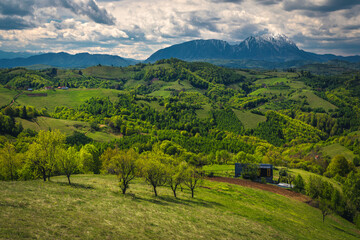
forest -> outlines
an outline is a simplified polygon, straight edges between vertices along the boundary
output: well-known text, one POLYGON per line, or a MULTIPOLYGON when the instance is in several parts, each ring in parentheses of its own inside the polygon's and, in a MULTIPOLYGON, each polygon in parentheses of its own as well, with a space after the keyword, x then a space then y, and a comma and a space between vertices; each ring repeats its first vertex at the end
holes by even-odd
POLYGON ((313 178, 305 187, 300 177, 282 172, 284 178, 297 183, 299 191, 315 199, 328 208, 352 222, 360 225, 360 89, 359 72, 349 72, 336 75, 317 75, 307 71, 294 69, 280 71, 237 69, 230 69, 199 62, 186 62, 176 59, 169 59, 147 64, 141 63, 126 67, 96 66, 84 69, 57 69, 29 70, 24 68, 0 69, 1 100, 0 127, 0 180, 8 181, 38 179, 49 180, 52 176, 66 175, 69 183, 74 173, 117 174, 121 191, 125 193, 134 177, 141 177, 152 187, 156 196, 158 186, 166 185, 171 188, 175 197, 178 186, 182 183, 189 187, 193 196, 198 183, 204 175, 203 166, 218 164, 223 165, 238 163, 269 163, 279 167, 303 170, 321 175, 338 183, 341 190, 318 178, 313 178), (39 125, 39 119, 49 119, 76 122, 71 132, 63 132, 54 124, 40 130, 34 125, 39 125), (352 154, 344 156, 341 151, 330 154, 325 150, 332 146, 339 146, 352 154), (92 134, 101 134, 108 137, 101 141, 91 138, 92 134), (112 91, 113 95, 99 94, 102 89, 112 91), (91 96, 87 94, 94 88, 98 93, 91 96), (57 87, 69 87, 64 90, 57 87))

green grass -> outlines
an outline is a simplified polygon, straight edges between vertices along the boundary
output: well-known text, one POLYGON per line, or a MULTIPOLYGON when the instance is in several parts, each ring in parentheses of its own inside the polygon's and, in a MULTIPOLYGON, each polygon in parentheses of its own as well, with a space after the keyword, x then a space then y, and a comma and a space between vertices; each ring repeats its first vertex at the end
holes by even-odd
POLYGON ((117 95, 122 92, 121 91, 110 89, 70 89, 66 90, 35 91, 38 92, 47 93, 48 95, 44 97, 40 96, 41 97, 31 97, 23 94, 15 101, 21 105, 28 105, 33 106, 37 109, 40 109, 46 107, 50 112, 54 110, 56 106, 76 107, 83 103, 88 99, 92 97, 109 97, 113 101, 117 99, 117 95))
POLYGON ((162 111, 166 109, 165 108, 164 106, 160 106, 160 105, 158 101, 152 101, 138 100, 137 103, 140 104, 148 105, 150 107, 158 111, 162 111))
POLYGON ((20 118, 16 118, 16 121, 21 122, 24 129, 28 128, 36 131, 53 129, 52 130, 58 129, 67 135, 71 135, 75 131, 79 132, 84 133, 89 137, 96 141, 104 142, 108 142, 112 140, 117 139, 121 137, 120 135, 116 135, 106 132, 94 131, 96 132, 91 132, 89 123, 85 122, 69 120, 49 118, 47 117, 38 117, 32 121, 25 120, 20 118))
POLYGON ((0 87, 0 107, 5 105, 10 104, 14 96, 18 94, 18 92, 13 90, 10 90, 6 88, 0 87))
MULTIPOLYGON (((289 171, 288 172, 293 174, 296 175, 300 174, 306 182, 308 182, 310 177, 311 176, 315 177, 313 176, 319 177, 324 181, 326 181, 332 184, 337 190, 342 191, 342 187, 340 183, 332 179, 310 172, 300 169, 291 169, 285 168, 289 171)), ((279 170, 274 170, 274 178, 277 179, 278 179, 279 175, 279 170)), ((281 169, 281 168, 282 167, 278 168, 281 169)))
POLYGON ((153 197, 152 189, 141 180, 137 180, 131 186, 129 195, 123 196, 119 191, 118 182, 114 176, 88 175, 80 175, 72 177, 74 185, 70 186, 66 184, 66 178, 62 176, 52 178, 52 182, 43 182, 39 180, 24 182, 0 182, 0 239, 22 239, 26 238, 55 239, 358 239, 360 235, 359 231, 350 223, 336 216, 328 216, 323 224, 320 211, 304 203, 272 193, 228 184, 205 181, 202 188, 195 189, 195 199, 191 198, 188 189, 179 192, 178 199, 174 199, 169 188, 162 187, 158 189, 159 197, 153 197))
POLYGON ((337 107, 329 102, 321 98, 316 95, 311 91, 307 90, 302 91, 302 92, 294 94, 291 98, 295 100, 304 100, 299 96, 305 96, 307 101, 309 104, 308 106, 312 108, 322 108, 327 111, 328 111, 331 109, 336 109, 337 107))
POLYGON ((355 156, 354 155, 352 151, 343 146, 338 143, 334 143, 336 144, 329 145, 322 148, 322 149, 324 153, 332 158, 336 156, 337 155, 341 155, 345 157, 348 161, 352 161, 355 156))
POLYGON ((251 129, 256 128, 259 123, 266 121, 266 118, 267 117, 252 113, 249 111, 243 111, 234 109, 233 111, 238 118, 243 124, 246 130, 247 129, 251 129))
POLYGON ((196 112, 197 117, 201 119, 209 118, 211 116, 210 112, 212 108, 210 104, 204 104, 206 105, 202 105, 202 108, 204 109, 197 109, 196 112))
POLYGON ((234 164, 224 165, 214 164, 212 165, 207 165, 203 166, 203 169, 207 175, 208 174, 211 172, 215 175, 213 176, 235 177, 235 168, 234 164))
POLYGON ((273 85, 277 83, 285 83, 290 82, 290 80, 286 78, 268 78, 264 79, 260 79, 256 81, 255 80, 255 84, 262 84, 273 85))
POLYGON ((53 130, 57 129, 64 133, 68 135, 72 134, 75 130, 81 132, 86 132, 90 130, 90 128, 89 123, 85 122, 68 120, 61 119, 57 119, 46 117, 38 117, 32 121, 24 120, 26 119, 16 118, 16 121, 21 122, 24 128, 26 129, 28 128, 36 131, 53 129, 51 130, 53 130))

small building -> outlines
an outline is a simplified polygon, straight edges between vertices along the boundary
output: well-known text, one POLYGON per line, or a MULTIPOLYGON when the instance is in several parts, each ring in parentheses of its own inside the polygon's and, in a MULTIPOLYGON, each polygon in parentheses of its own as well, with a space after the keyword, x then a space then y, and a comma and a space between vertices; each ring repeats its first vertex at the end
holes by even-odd
POLYGON ((33 91, 33 89, 32 88, 28 88, 27 91, 33 91))
MULTIPOLYGON (((262 179, 260 178, 265 178, 267 182, 273 182, 273 165, 269 164, 260 164, 255 166, 257 169, 257 179, 255 179, 259 181, 262 179)), ((251 166, 252 167, 254 167, 254 165, 245 163, 235 163, 235 177, 239 177, 242 176, 243 171, 244 171, 251 166)))
POLYGON ((45 90, 52 90, 52 87, 47 86, 46 88, 45 86, 45 90))

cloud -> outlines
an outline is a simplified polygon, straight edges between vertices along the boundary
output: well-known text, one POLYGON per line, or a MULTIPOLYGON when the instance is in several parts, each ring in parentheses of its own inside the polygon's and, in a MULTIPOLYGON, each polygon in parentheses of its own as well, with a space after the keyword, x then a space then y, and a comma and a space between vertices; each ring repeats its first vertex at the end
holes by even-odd
POLYGON ((2 0, 0 3, 0 14, 4 15, 13 16, 23 16, 32 15, 34 2, 33 0, 24 0, 20 1, 8 0, 2 0))
POLYGON ((283 0, 256 0, 256 2, 262 5, 273 5, 281 3, 283 0))
POLYGON ((59 4, 63 7, 69 9, 76 14, 79 14, 84 15, 88 17, 95 22, 98 23, 110 25, 114 25, 114 21, 115 21, 114 17, 109 14, 106 10, 107 9, 100 9, 96 2, 93 0, 80 1, 68 0, 59 0, 59 4))
MULTIPOLYGON (((37 19, 43 17, 40 15, 36 15, 36 13, 39 9, 50 8, 56 8, 61 14, 61 8, 69 9, 73 14, 85 16, 97 23, 109 25, 115 25, 115 19, 112 15, 108 13, 106 9, 99 7, 97 3, 93 0, 3 0, 0 3, 0 14, 10 16, 32 16, 37 19)), ((34 19, 34 23, 36 22, 34 19)))
POLYGON ((14 16, 8 16, 4 17, 0 17, 0 29, 2 30, 21 29, 25 29, 30 28, 34 26, 32 23, 28 22, 22 18, 14 16))
POLYGON ((304 10, 320 12, 332 12, 345 9, 350 9, 355 6, 360 4, 359 0, 330 0, 322 1, 319 3, 315 3, 319 1, 310 0, 300 1, 294 0, 290 0, 292 1, 284 1, 284 9, 287 11, 300 10, 304 10))

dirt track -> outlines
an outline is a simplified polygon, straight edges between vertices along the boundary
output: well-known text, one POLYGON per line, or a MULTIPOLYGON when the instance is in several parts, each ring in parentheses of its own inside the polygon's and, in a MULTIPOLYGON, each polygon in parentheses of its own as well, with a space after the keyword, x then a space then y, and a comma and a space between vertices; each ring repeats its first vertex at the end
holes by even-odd
POLYGON ((257 182, 253 182, 249 180, 231 178, 221 177, 213 177, 209 178, 206 178, 211 181, 223 182, 227 183, 234 184, 246 187, 255 188, 275 193, 290 198, 297 200, 302 202, 309 203, 311 202, 311 198, 302 194, 291 191, 274 185, 266 184, 262 184, 257 182))

